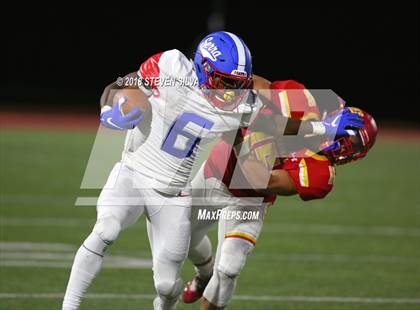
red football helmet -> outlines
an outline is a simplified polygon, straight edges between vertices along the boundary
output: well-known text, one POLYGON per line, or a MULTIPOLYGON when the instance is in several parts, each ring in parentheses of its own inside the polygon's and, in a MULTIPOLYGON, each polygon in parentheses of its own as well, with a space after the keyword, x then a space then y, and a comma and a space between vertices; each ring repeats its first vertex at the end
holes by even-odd
POLYGON ((364 126, 357 130, 353 130, 354 134, 350 136, 341 138, 333 141, 328 141, 322 144, 320 148, 324 154, 332 160, 334 164, 340 165, 363 158, 373 146, 376 140, 377 132, 377 126, 375 121, 371 115, 364 111, 358 108, 350 107, 351 112, 359 114, 364 119, 364 126))

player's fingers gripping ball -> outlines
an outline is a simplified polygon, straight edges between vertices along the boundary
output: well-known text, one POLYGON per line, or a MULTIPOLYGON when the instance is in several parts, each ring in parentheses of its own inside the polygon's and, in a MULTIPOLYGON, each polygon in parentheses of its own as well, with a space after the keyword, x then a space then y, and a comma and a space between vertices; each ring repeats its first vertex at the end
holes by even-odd
POLYGON ((141 91, 129 89, 124 89, 117 92, 114 97, 114 105, 118 105, 120 110, 121 114, 125 116, 130 115, 130 118, 134 119, 137 118, 146 111, 150 109, 147 98, 141 91))

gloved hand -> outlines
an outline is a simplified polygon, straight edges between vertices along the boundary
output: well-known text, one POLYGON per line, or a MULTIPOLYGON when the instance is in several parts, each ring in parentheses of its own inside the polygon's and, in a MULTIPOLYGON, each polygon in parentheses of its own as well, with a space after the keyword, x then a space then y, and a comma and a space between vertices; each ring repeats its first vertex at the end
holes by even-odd
POLYGON ((101 111, 101 117, 100 115, 101 124, 106 127, 111 129, 120 130, 133 129, 144 117, 144 115, 140 109, 136 107, 126 115, 123 115, 121 111, 121 106, 127 101, 127 97, 125 96, 119 99, 117 103, 113 107, 107 106, 103 107, 101 111))
POLYGON ((322 123, 325 128, 325 134, 328 135, 334 136, 337 138, 353 135, 356 133, 351 129, 357 129, 363 127, 364 123, 363 119, 356 113, 351 112, 348 108, 345 108, 327 117, 322 123))

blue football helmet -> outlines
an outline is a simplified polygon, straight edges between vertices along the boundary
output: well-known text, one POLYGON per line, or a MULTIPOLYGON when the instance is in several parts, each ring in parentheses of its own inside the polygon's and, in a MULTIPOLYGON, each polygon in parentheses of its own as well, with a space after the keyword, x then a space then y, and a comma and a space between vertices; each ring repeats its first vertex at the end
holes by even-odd
POLYGON ((231 33, 223 31, 208 34, 199 44, 195 54, 194 63, 199 85, 209 100, 217 107, 223 110, 232 110, 238 106, 247 89, 252 88, 252 63, 251 54, 248 48, 241 38, 231 33))

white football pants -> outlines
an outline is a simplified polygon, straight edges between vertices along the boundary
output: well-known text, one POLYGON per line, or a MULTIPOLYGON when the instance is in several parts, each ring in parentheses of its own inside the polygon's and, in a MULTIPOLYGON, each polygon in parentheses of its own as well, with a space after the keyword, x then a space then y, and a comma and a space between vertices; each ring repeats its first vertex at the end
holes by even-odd
POLYGON ((202 242, 207 238, 206 234, 213 224, 218 221, 218 243, 212 277, 203 294, 206 299, 216 306, 225 307, 233 295, 237 279, 245 264, 248 255, 253 249, 261 231, 265 214, 267 207, 262 198, 246 198, 233 196, 224 184, 216 178, 204 178, 204 164, 191 182, 193 199, 193 208, 191 212, 191 240, 189 256, 193 263, 204 261, 211 255, 211 247, 202 247, 202 242), (203 213, 202 209, 214 210, 223 208, 224 214, 227 215, 231 212, 239 211, 240 218, 229 219, 225 217, 218 219, 201 220, 199 215, 203 213), (254 218, 257 213, 258 217, 254 218))
POLYGON ((158 295, 153 304, 155 310, 166 309, 174 309, 182 289, 180 270, 187 255, 190 239, 190 224, 191 196, 167 196, 150 188, 150 180, 140 173, 125 166, 117 163, 111 172, 98 200, 97 209, 97 220, 92 232, 84 242, 76 254, 63 303, 63 309, 77 309, 90 284, 100 270, 106 248, 116 240, 120 232, 136 222, 145 211, 147 218, 147 227, 153 259, 154 284, 158 295))

